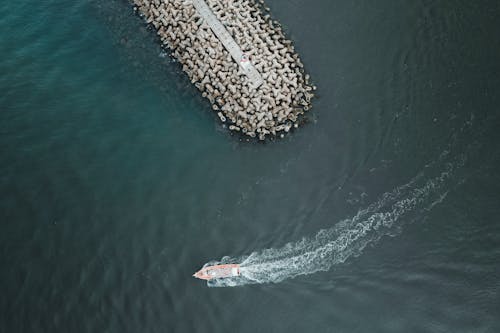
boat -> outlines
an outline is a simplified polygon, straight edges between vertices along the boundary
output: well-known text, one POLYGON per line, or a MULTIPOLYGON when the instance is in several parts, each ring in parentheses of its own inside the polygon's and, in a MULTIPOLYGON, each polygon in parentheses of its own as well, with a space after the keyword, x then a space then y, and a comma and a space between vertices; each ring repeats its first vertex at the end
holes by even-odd
POLYGON ((227 278, 233 277, 240 276, 240 264, 223 264, 219 265, 216 265, 204 267, 197 272, 192 275, 199 279, 205 280, 209 280, 227 278))

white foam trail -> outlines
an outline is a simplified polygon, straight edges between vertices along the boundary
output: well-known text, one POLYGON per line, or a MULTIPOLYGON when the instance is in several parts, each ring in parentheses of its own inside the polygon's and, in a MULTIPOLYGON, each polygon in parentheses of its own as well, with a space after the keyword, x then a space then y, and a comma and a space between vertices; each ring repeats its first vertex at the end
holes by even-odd
POLYGON ((398 187, 392 191, 384 194, 378 201, 361 210, 352 218, 343 220, 331 228, 319 231, 314 237, 304 238, 300 241, 289 243, 281 248, 273 248, 251 253, 247 256, 239 258, 223 257, 221 261, 206 263, 210 265, 220 263, 241 263, 241 277, 211 281, 207 285, 214 287, 235 286, 254 283, 277 283, 289 278, 321 271, 329 270, 332 266, 344 262, 350 257, 359 255, 367 245, 373 244, 385 235, 395 235, 401 224, 409 222, 416 218, 419 212, 430 209, 440 202, 446 197, 448 190, 445 185, 450 179, 455 167, 449 162, 445 171, 433 178, 426 180, 423 173, 418 175, 408 183, 398 187))

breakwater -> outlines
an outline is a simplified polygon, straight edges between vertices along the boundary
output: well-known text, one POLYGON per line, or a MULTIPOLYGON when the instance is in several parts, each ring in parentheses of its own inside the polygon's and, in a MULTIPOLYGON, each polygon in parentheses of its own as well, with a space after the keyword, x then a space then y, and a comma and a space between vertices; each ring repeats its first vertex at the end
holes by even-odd
POLYGON ((293 128, 298 128, 300 116, 310 109, 315 87, 309 81, 309 75, 304 72, 304 67, 290 40, 286 38, 279 23, 272 19, 263 1, 255 2, 251 0, 134 0, 136 10, 156 29, 162 43, 180 63, 192 82, 209 101, 222 122, 227 123, 230 130, 263 140, 270 136, 282 136, 293 128))

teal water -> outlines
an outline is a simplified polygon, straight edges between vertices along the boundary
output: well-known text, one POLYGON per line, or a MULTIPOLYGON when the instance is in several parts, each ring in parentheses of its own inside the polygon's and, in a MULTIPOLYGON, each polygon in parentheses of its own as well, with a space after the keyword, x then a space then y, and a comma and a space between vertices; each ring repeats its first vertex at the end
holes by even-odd
POLYGON ((499 90, 500 84, 500 4, 496 1, 355 2, 268 0, 268 4, 294 42, 319 91, 307 125, 282 140, 264 144, 243 142, 229 134, 179 69, 164 53, 125 0, 21 1, 0 3, 0 219, 0 332, 499 332, 500 178, 499 90), (213 261, 240 260, 246 263, 247 282, 226 288, 212 288, 190 276, 198 267, 213 261))

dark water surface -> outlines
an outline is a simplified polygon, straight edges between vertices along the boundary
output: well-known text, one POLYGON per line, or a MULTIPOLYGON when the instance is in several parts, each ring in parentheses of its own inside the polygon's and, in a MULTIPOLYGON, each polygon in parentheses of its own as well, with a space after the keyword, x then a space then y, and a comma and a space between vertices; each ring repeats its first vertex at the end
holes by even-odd
POLYGON ((19 0, 0 3, 0 310, 0 332, 500 332, 500 114, 500 1, 329 1, 269 0, 269 6, 288 32, 319 90, 309 124, 282 140, 266 144, 245 143, 229 135, 179 69, 162 51, 125 0, 19 0), (226 288, 210 288, 190 275, 206 262, 226 256, 246 259, 255 284, 226 288), (281 266, 278 272, 269 270, 269 264, 281 266))

